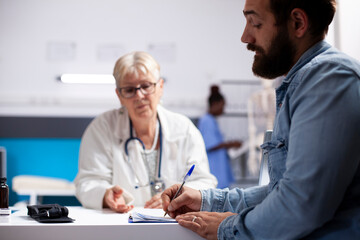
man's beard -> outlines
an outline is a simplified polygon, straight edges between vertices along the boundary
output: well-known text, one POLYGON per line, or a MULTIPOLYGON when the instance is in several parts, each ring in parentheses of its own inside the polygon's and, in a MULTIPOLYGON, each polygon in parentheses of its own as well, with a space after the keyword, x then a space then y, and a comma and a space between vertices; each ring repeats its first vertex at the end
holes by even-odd
POLYGON ((273 79, 280 76, 284 75, 289 72, 294 63, 293 62, 295 57, 296 49, 294 45, 290 40, 286 26, 280 26, 278 34, 272 39, 269 51, 266 55, 263 48, 257 46, 250 43, 247 46, 248 50, 257 51, 259 55, 255 55, 252 70, 254 74, 260 77, 269 79, 273 79))

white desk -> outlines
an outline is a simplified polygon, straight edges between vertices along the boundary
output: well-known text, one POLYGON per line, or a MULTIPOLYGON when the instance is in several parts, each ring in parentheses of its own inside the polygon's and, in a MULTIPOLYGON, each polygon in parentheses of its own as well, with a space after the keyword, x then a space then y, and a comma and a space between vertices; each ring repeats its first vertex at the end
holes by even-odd
POLYGON ((198 240, 202 238, 191 231, 182 227, 176 223, 128 223, 128 214, 120 214, 112 212, 109 210, 93 210, 80 207, 68 207, 70 217, 76 220, 74 223, 61 223, 49 224, 39 223, 31 218, 27 214, 27 209, 22 209, 9 216, 0 216, 0 236, 1 240, 10 240, 29 239, 40 240, 44 239, 59 240, 67 239, 86 240, 93 240, 132 239, 136 240, 147 239, 152 240, 164 239, 179 240, 190 239, 198 240))

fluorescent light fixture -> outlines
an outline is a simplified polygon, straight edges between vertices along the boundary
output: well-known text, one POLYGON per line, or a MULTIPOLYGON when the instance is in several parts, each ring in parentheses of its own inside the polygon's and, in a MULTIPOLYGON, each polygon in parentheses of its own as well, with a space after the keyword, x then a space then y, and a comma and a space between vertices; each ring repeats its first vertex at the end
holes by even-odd
POLYGON ((60 80, 62 83, 73 84, 114 84, 115 82, 113 75, 107 74, 65 74, 61 75, 60 80))

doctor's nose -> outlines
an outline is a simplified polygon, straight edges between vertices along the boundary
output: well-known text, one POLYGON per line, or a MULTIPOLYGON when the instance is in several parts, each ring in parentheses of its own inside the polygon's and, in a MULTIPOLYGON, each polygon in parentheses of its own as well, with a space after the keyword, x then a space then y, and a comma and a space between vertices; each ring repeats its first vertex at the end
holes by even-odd
POLYGON ((146 95, 142 92, 141 88, 136 88, 135 91, 135 96, 139 98, 142 98, 146 95))

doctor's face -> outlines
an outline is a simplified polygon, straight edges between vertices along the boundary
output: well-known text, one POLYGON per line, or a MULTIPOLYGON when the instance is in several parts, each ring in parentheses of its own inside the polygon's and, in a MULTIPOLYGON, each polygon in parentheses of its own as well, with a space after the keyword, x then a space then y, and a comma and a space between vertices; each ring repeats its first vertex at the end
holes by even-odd
POLYGON ((118 89, 115 90, 121 103, 128 111, 130 117, 132 121, 137 121, 148 120, 156 117, 157 111, 157 106, 163 93, 163 79, 158 80, 154 78, 151 74, 145 75, 141 73, 137 75, 126 75, 122 80, 118 89), (135 91, 135 95, 130 94, 135 91), (135 88, 141 88, 139 89, 133 89, 135 88))

